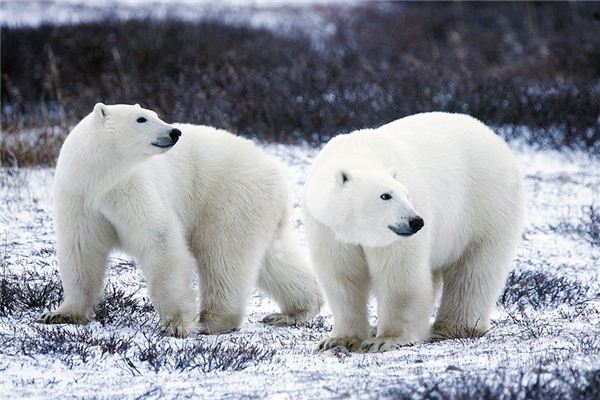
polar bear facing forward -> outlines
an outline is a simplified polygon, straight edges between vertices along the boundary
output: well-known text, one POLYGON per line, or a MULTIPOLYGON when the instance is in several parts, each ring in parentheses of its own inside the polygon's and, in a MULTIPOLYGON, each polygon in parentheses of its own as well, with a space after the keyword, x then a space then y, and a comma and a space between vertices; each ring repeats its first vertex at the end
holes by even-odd
POLYGON ((184 336, 193 331, 214 334, 239 328, 249 290, 256 283, 279 303, 282 313, 266 316, 265 323, 284 324, 311 317, 317 313, 320 305, 316 282, 298 246, 289 222, 290 201, 285 177, 280 165, 249 141, 210 127, 187 125, 170 125, 160 120, 154 112, 132 105, 105 105, 99 102, 92 112, 77 125, 66 139, 58 159, 54 184, 55 224, 57 235, 57 253, 65 300, 56 311, 42 314, 39 323, 84 323, 92 317, 103 288, 108 253, 118 246, 138 259, 147 282, 149 294, 167 332, 176 336, 184 336), (201 307, 199 314, 192 285, 195 267, 199 274, 201 307))
POLYGON ((322 351, 342 344, 352 351, 374 352, 389 350, 397 346, 428 340, 432 332, 435 337, 461 337, 483 335, 490 327, 489 318, 499 294, 505 283, 522 229, 524 214, 524 197, 521 173, 517 163, 504 141, 478 120, 465 115, 442 113, 424 113, 400 119, 374 130, 363 130, 335 137, 323 149, 315 160, 307 181, 303 206, 306 220, 306 232, 314 268, 334 317, 332 336, 319 344, 322 351), (376 296, 378 313, 376 338, 371 338, 367 312, 368 296, 371 288, 376 296), (437 293, 441 289, 441 299, 433 328, 429 326, 437 293))

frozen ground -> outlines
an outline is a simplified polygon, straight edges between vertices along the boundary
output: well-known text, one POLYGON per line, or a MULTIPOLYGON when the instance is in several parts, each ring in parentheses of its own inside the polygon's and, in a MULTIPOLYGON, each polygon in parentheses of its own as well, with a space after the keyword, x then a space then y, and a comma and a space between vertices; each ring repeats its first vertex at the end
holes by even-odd
MULTIPOLYGON (((314 353, 313 348, 331 329, 332 319, 327 306, 311 323, 289 328, 274 328, 258 322, 264 314, 276 310, 274 304, 257 292, 252 295, 241 330, 227 335, 181 339, 164 337, 157 331, 158 319, 149 302, 143 279, 134 261, 119 253, 112 256, 105 299, 97 310, 97 321, 85 326, 41 326, 32 322, 44 309, 56 307, 61 295, 55 254, 50 189, 53 169, 1 169, 0 238, 0 398, 66 398, 70 397, 133 398, 169 398, 180 397, 219 398, 257 397, 282 398, 395 398, 418 397, 441 398, 594 398, 600 391, 600 247, 598 235, 600 220, 600 161, 582 153, 559 153, 512 145, 525 170, 529 201, 527 226, 506 290, 499 300, 493 328, 484 338, 454 340, 418 345, 383 354, 314 353)), ((306 147, 265 145, 266 150, 287 164, 296 199, 294 216, 298 230, 303 234, 298 205, 305 175, 316 150, 306 147)))

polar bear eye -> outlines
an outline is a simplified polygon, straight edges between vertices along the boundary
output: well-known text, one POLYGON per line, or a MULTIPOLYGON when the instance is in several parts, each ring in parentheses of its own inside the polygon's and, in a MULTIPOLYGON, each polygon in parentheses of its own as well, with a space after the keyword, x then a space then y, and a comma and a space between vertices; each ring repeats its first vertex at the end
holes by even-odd
POLYGON ((143 123, 147 122, 147 119, 143 117, 141 117, 136 120, 139 123, 143 123))
POLYGON ((383 200, 388 200, 392 199, 392 196, 388 193, 384 193, 380 195, 380 198, 383 200))

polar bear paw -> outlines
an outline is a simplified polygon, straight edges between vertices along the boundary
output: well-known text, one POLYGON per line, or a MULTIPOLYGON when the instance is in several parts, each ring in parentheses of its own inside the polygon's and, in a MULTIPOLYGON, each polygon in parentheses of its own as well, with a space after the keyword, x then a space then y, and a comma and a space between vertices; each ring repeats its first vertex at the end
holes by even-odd
POLYGON ((266 315, 262 320, 262 323, 274 326, 291 326, 303 322, 310 320, 317 313, 313 312, 299 312, 291 314, 278 313, 274 313, 266 315))
POLYGON ((165 320, 163 323, 162 330, 166 335, 178 338, 184 338, 188 336, 197 329, 192 323, 187 323, 180 317, 175 317, 165 320))
POLYGON ((409 346, 413 345, 415 343, 408 342, 399 338, 372 338, 374 339, 363 340, 358 351, 362 353, 370 353, 385 352, 398 349, 402 347, 409 346))
POLYGON ((274 313, 266 315, 261 322, 265 324, 276 326, 289 326, 294 325, 298 322, 302 320, 293 316, 288 315, 280 313, 274 313))
POLYGON ((432 331, 430 339, 431 342, 460 338, 474 338, 481 337, 488 333, 490 329, 490 324, 479 324, 475 326, 460 325, 436 321, 432 327, 432 331))
POLYGON ((220 313, 212 311, 203 310, 200 314, 199 323, 197 333, 203 335, 210 335, 228 333, 238 330, 240 323, 241 315, 220 313))
POLYGON ((197 333, 201 335, 209 335, 222 334, 234 332, 238 330, 239 328, 237 325, 235 326, 219 324, 209 324, 204 322, 200 322, 198 328, 197 333))
POLYGON ((85 324, 89 322, 89 319, 82 315, 78 315, 71 313, 65 312, 56 311, 52 312, 47 312, 43 314, 34 322, 44 324, 85 324))
POLYGON ((363 342, 361 338, 355 337, 349 338, 330 338, 322 340, 318 346, 316 351, 322 352, 326 351, 331 350, 338 347, 342 347, 346 349, 351 352, 357 351, 360 347, 361 343, 363 342))

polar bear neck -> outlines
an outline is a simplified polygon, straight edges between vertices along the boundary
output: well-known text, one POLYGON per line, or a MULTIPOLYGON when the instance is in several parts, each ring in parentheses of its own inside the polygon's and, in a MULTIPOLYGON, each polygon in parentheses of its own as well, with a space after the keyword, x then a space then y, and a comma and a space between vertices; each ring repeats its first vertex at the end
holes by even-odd
POLYGON ((71 132, 63 144, 57 163, 55 177, 55 183, 62 182, 61 187, 68 187, 71 193, 89 193, 92 188, 94 193, 106 192, 133 173, 139 162, 125 162, 119 157, 115 157, 112 149, 101 146, 94 140, 90 140, 90 135, 98 135, 103 133, 97 132, 97 127, 92 115, 88 115, 71 132))

